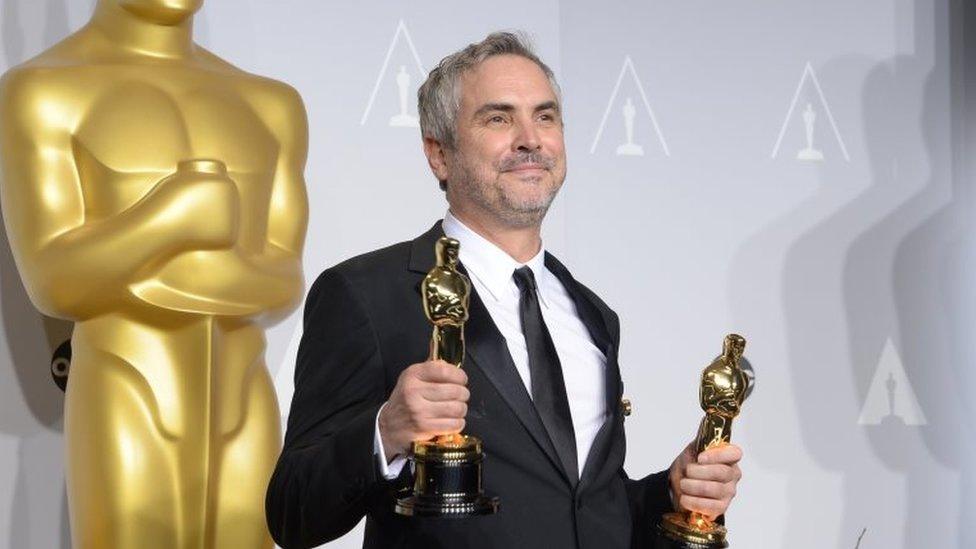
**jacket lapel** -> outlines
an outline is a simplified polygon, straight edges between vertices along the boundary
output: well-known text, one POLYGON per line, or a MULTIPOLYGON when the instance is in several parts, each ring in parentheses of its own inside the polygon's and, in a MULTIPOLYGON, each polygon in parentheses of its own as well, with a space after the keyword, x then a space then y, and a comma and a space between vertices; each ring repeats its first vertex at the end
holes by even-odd
POLYGON ((510 354, 505 340, 494 323, 476 291, 472 291, 469 319, 465 326, 465 343, 467 356, 488 378, 528 432, 554 465, 572 485, 576 485, 576 479, 570 479, 564 469, 553 445, 510 354))
POLYGON ((609 450, 617 417, 620 412, 619 398, 620 386, 619 367, 617 363, 617 340, 619 333, 610 334, 611 323, 608 312, 604 312, 586 293, 561 262, 546 252, 545 261, 547 269, 558 278, 576 305, 577 313, 587 329, 593 342, 603 353, 606 359, 605 370, 605 399, 607 415, 592 444, 580 476, 580 482, 584 483, 597 472, 604 461, 609 450))

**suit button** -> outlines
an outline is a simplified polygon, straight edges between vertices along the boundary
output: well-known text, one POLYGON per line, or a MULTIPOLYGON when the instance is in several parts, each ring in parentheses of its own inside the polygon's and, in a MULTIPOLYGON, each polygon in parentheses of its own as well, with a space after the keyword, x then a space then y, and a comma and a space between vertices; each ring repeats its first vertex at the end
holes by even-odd
POLYGON ((622 398, 620 402, 621 409, 624 416, 629 416, 632 414, 633 408, 632 404, 630 400, 626 398, 622 398))

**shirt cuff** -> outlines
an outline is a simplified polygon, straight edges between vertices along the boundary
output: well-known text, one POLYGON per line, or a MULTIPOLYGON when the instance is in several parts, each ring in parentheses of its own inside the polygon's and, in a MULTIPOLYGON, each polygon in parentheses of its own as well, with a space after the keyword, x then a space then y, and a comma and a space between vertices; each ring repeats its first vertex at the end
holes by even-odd
POLYGON ((398 477, 407 460, 406 456, 398 454, 389 464, 385 454, 378 424, 379 415, 382 411, 386 404, 385 402, 379 409, 375 420, 374 451, 374 455, 376 458, 380 474, 383 477, 387 480, 392 480, 398 477))

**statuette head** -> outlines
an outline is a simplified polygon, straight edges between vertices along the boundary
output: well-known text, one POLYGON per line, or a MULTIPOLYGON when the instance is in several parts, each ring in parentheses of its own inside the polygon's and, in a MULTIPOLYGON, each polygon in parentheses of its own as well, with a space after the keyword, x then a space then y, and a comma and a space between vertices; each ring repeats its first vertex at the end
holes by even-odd
POLYGON ((436 262, 438 266, 456 267, 458 262, 459 254, 459 241, 455 239, 447 237, 442 237, 436 242, 435 249, 436 262))
POLYGON ((714 361, 703 371, 700 389, 700 399, 702 408, 708 413, 733 418, 737 416, 745 397, 749 383, 748 378, 739 365, 739 361, 744 351, 745 345, 745 338, 735 334, 729 334, 724 341, 722 355, 714 361))

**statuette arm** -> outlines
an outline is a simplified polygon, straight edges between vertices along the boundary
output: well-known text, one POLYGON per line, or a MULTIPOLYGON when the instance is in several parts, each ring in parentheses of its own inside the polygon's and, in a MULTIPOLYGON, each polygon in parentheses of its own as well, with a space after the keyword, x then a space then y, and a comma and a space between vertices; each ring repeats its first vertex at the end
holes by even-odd
POLYGON ((263 274, 278 279, 262 286, 269 291, 276 287, 280 290, 269 293, 267 316, 273 316, 289 312, 302 297, 303 287, 301 282, 302 254, 308 218, 308 202, 304 172, 308 151, 308 125, 305 107, 298 92, 286 84, 274 81, 272 91, 268 95, 259 97, 259 112, 270 113, 267 124, 281 146, 275 171, 268 217, 268 231, 267 240, 262 257, 252 258, 252 262, 263 274))
POLYGON ((43 85, 37 85, 30 69, 10 71, 0 82, 0 171, 3 175, 2 202, 8 239, 32 300, 45 314, 77 320, 93 317, 124 297, 126 284, 132 281, 140 270, 184 250, 230 248, 236 238, 238 199, 231 183, 219 180, 186 182, 176 175, 164 177, 140 200, 116 215, 95 219, 86 212, 82 176, 73 154, 75 144, 68 115, 60 113, 61 104, 44 94, 43 85), (226 204, 216 215, 213 204, 226 204))

